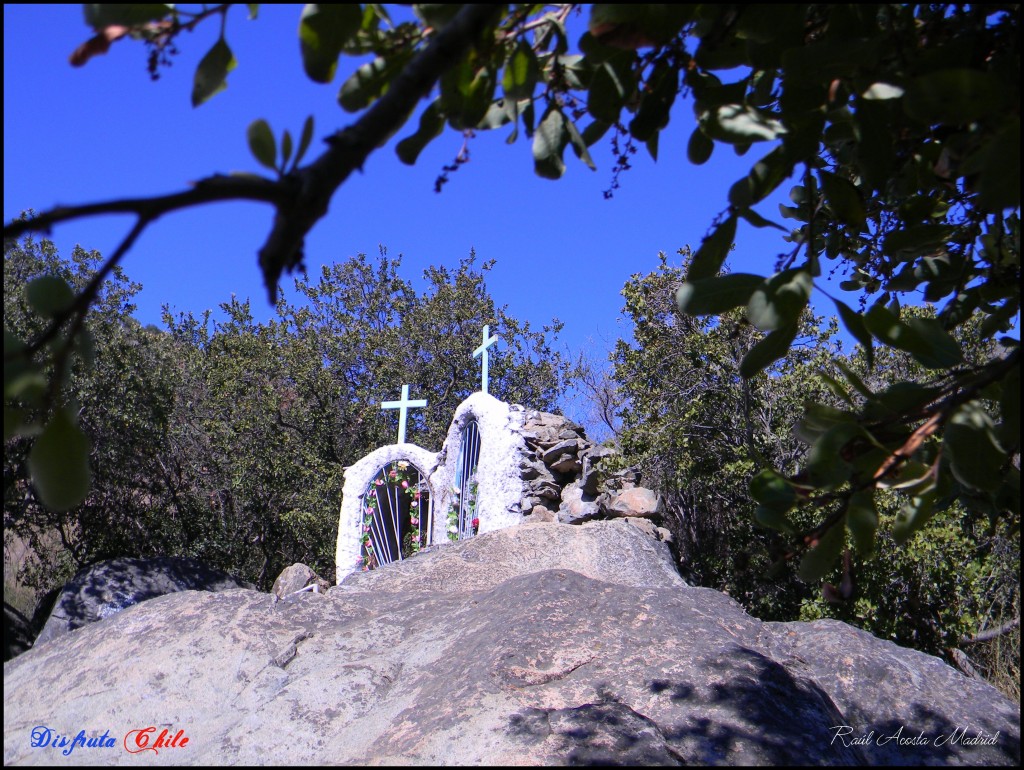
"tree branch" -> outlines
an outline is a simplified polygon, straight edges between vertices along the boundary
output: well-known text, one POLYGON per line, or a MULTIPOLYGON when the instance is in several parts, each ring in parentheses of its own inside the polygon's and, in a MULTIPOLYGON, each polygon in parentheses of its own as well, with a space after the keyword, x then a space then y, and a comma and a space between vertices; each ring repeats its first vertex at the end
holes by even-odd
POLYGON ((1020 618, 1017 617, 995 628, 984 631, 972 636, 965 636, 960 639, 959 644, 973 644, 988 641, 1009 632, 1020 625, 1020 618))

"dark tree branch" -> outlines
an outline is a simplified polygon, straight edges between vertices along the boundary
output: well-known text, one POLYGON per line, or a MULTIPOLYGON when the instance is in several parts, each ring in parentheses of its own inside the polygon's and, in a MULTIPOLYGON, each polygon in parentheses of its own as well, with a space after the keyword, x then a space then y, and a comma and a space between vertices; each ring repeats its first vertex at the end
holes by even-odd
POLYGON ((965 636, 960 639, 960 644, 973 644, 991 640, 1009 632, 1020 625, 1020 618, 1017 617, 995 628, 984 631, 972 636, 965 636))

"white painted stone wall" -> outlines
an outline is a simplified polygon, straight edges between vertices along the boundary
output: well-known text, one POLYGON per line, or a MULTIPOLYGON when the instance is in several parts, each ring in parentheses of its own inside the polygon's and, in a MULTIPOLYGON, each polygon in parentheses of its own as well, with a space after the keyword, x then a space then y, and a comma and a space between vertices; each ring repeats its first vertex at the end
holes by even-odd
POLYGON ((347 468, 344 473, 344 483, 336 549, 336 582, 340 583, 346 576, 356 570, 361 560, 361 548, 363 496, 381 468, 393 462, 406 461, 413 465, 427 482, 431 507, 427 517, 433 516, 436 520, 438 508, 431 476, 435 473, 438 460, 438 455, 411 443, 404 443, 381 447, 347 468))
POLYGON ((430 476, 431 488, 438 491, 434 503, 434 526, 432 543, 447 542, 447 513, 453 502, 453 488, 465 425, 471 420, 476 420, 480 438, 480 454, 477 469, 477 502, 476 515, 480 522, 478 534, 500 529, 520 523, 523 517, 520 505, 523 489, 520 465, 527 447, 520 433, 523 427, 525 411, 520 405, 507 404, 486 393, 478 392, 468 397, 457 409, 447 436, 438 457, 437 470, 430 476))

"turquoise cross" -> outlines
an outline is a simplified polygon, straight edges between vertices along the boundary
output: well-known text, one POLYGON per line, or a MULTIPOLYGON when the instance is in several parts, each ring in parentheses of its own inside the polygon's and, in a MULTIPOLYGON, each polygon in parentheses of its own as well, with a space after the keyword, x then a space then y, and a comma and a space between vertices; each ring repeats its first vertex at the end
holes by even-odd
POLYGON ((402 385, 401 399, 398 401, 386 401, 381 403, 381 409, 399 409, 399 435, 398 444, 406 443, 407 411, 411 408, 425 407, 428 404, 426 400, 409 401, 409 385, 402 385))
POLYGON ((474 358, 482 355, 482 392, 488 393, 488 353, 487 348, 499 340, 496 336, 488 338, 489 330, 489 325, 484 325, 482 339, 482 344, 473 353, 474 358))

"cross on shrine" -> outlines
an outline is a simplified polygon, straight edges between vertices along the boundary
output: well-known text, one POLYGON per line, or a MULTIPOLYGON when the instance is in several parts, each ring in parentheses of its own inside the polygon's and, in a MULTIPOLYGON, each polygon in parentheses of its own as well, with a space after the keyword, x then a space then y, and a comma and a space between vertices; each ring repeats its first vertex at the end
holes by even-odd
POLYGON ((406 443, 407 412, 409 408, 427 407, 427 402, 425 399, 410 401, 408 397, 409 393, 409 385, 402 385, 401 399, 398 401, 386 401, 381 403, 381 409, 399 409, 399 435, 398 444, 406 443))
POLYGON ((488 389, 488 353, 487 348, 499 340, 496 336, 488 338, 489 330, 489 325, 484 325, 482 339, 482 344, 473 353, 474 358, 482 355, 482 392, 487 393, 488 389))

